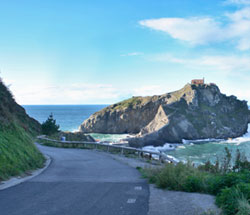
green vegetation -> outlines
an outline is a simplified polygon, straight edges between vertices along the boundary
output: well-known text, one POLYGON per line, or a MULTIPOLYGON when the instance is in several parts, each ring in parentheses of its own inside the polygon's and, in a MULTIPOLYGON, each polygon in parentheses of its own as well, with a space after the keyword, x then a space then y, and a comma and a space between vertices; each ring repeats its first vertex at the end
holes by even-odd
POLYGON ((133 97, 129 99, 128 99, 114 105, 115 109, 126 108, 131 107, 131 108, 137 105, 140 105, 142 103, 143 97, 133 97))
POLYGON ((19 175, 31 170, 42 167, 45 160, 43 156, 34 145, 32 136, 29 134, 22 128, 19 126, 15 125, 10 127, 1 127, 0 130, 0 181, 8 179, 9 177, 19 175))
POLYGON ((0 181, 5 180, 12 176, 17 176, 34 169, 42 167, 45 160, 43 156, 38 150, 33 143, 33 137, 39 133, 40 129, 40 124, 36 121, 28 116, 23 108, 16 103, 10 91, 5 87, 0 78, 0 181))
POLYGON ((66 141, 80 141, 91 142, 95 142, 94 138, 93 138, 89 135, 85 135, 84 133, 80 132, 71 132, 59 131, 59 132, 46 136, 50 139, 57 140, 61 141, 62 137, 65 137, 66 139, 66 141))
POLYGON ((137 106, 141 106, 145 104, 150 101, 154 101, 158 99, 158 96, 147 96, 145 97, 140 96, 136 97, 133 97, 123 101, 115 104, 107 108, 114 108, 114 110, 128 108, 133 108, 137 106))
POLYGON ((183 163, 179 163, 175 165, 171 163, 167 164, 162 168, 150 169, 140 169, 144 177, 148 178, 150 183, 155 183, 157 187, 166 189, 190 192, 196 192, 216 195, 216 204, 222 209, 224 214, 229 215, 250 215, 250 162, 247 161, 245 157, 241 155, 239 150, 232 165, 232 156, 226 147, 226 153, 225 157, 221 163, 217 161, 214 165, 209 162, 203 165, 196 167, 189 163, 185 164, 183 163))
POLYGON ((42 125, 42 133, 46 135, 51 135, 55 134, 59 132, 59 128, 60 126, 56 124, 56 120, 54 119, 53 118, 53 114, 51 113, 48 118, 42 125))

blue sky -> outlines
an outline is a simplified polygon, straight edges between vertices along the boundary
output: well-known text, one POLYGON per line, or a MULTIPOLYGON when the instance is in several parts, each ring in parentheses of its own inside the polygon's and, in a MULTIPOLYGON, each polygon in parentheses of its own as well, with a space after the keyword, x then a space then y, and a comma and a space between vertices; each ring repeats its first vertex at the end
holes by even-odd
POLYGON ((205 77, 206 81, 217 83, 223 93, 229 95, 234 94, 241 99, 250 100, 250 0, 160 0, 102 0, 43 0, 1 1, 0 12, 0 75, 13 92, 19 104, 110 104, 132 96, 161 94, 179 89, 192 79, 205 77))

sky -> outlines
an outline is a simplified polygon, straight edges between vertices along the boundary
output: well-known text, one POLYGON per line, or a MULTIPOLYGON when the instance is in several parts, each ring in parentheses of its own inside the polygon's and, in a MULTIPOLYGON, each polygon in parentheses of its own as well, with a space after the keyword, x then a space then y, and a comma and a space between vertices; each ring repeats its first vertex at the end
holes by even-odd
POLYGON ((21 0, 0 0, 0 76, 13 93, 18 103, 23 104, 110 104, 134 96, 156 95, 178 90, 193 79, 204 78, 207 83, 216 83, 225 95, 235 95, 240 99, 250 101, 250 0, 122 0, 21 0))

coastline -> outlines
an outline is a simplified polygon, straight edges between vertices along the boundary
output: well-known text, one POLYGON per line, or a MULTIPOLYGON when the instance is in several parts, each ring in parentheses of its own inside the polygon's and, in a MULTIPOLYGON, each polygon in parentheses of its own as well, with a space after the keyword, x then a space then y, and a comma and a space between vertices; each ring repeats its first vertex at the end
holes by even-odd
POLYGON ((182 144, 178 143, 173 144, 171 143, 167 143, 163 146, 153 147, 155 146, 147 146, 142 149, 157 152, 162 152, 180 161, 185 162, 188 160, 192 161, 196 163, 203 163, 209 160, 213 162, 218 157, 224 154, 225 147, 228 147, 234 154, 238 148, 246 157, 250 161, 250 122, 248 125, 248 132, 241 137, 234 138, 229 140, 217 139, 190 140, 184 140, 182 144), (175 146, 169 150, 169 145, 175 146))

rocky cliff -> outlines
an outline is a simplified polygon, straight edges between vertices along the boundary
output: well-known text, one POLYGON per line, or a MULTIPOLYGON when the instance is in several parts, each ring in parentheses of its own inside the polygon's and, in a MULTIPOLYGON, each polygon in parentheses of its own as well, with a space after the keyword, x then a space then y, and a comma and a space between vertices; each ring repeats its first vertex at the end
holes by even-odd
POLYGON ((82 132, 108 133, 112 134, 129 133, 137 134, 135 138, 129 139, 129 143, 134 146, 155 145, 162 145, 167 142, 182 142, 182 139, 189 139, 222 138, 231 138, 243 135, 247 130, 250 113, 248 109, 247 102, 238 100, 235 96, 227 96, 221 93, 218 87, 214 84, 193 85, 187 84, 180 90, 158 96, 146 97, 135 97, 110 106, 94 114, 79 127, 82 132))

